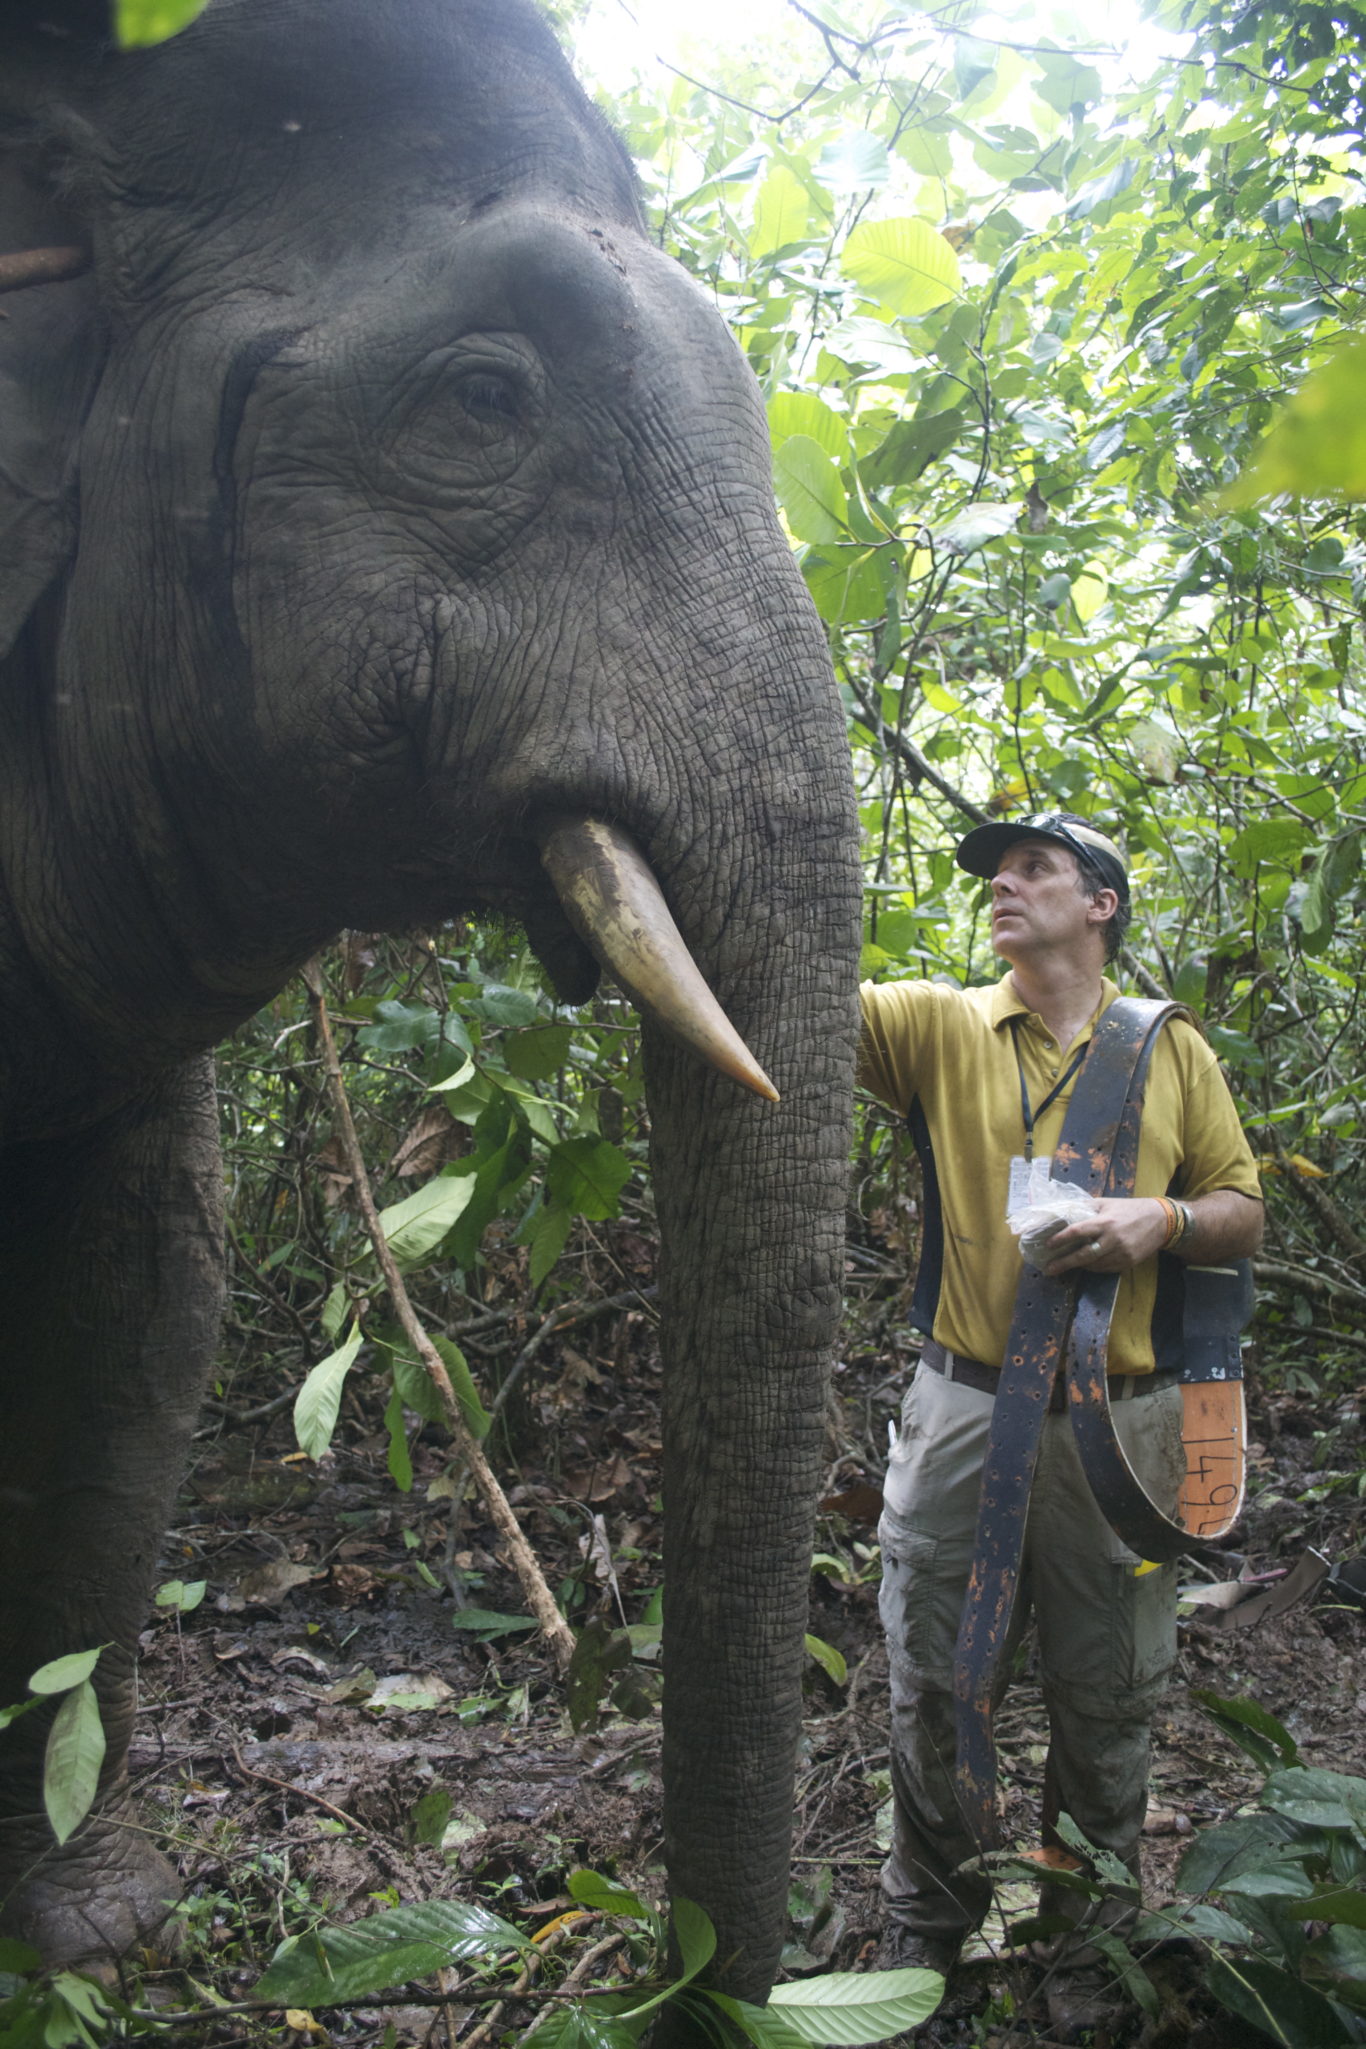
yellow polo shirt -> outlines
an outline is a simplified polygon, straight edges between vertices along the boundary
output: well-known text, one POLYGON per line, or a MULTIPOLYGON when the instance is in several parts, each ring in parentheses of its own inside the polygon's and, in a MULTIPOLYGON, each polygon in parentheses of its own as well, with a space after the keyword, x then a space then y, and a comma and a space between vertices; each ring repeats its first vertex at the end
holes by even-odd
MULTIPOLYGON (((926 1227, 917 1302, 934 1301, 932 1335, 946 1348, 994 1366, 1003 1359, 1023 1259, 1005 1219, 1010 1159, 1024 1152, 1024 1123, 1012 1017, 1018 1019, 1019 1058, 1035 1116, 1035 1157, 1051 1153, 1059 1140, 1073 1084, 1040 1116, 1037 1108, 1059 1080, 1076 1048, 1091 1037, 1094 1019, 1067 1048, 1059 1048, 1041 1019, 1021 1002, 1008 972, 995 986, 959 990, 926 980, 863 985, 859 1082, 902 1116, 910 1115, 926 1165, 926 1227), (934 1228, 935 1188, 942 1225, 942 1247, 934 1228)), ((1179 1018, 1165 1025, 1155 1045, 1146 1085, 1135 1195, 1175 1193, 1190 1199, 1224 1187, 1261 1200, 1257 1169, 1214 1054, 1196 1029, 1179 1018)), ((1121 1278, 1110 1338, 1109 1367, 1114 1374, 1153 1371, 1151 1325, 1157 1278, 1156 1257, 1121 1278)), ((1102 1013, 1120 992, 1108 978, 1103 983, 1102 1013)))

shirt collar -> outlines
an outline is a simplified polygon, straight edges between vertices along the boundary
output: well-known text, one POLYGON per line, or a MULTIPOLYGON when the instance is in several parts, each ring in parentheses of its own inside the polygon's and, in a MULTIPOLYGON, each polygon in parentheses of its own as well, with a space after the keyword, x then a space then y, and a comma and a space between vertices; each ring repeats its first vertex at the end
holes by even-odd
MULTIPOLYGON (((994 1030, 1000 1030, 1014 1017, 1031 1018, 1035 1015, 1019 996, 1014 984, 1012 973, 1008 970, 993 990, 990 1011, 990 1022, 994 1030)), ((1117 985, 1107 976, 1102 976, 1102 996, 1099 1013, 1103 1015, 1120 993, 1117 985)))

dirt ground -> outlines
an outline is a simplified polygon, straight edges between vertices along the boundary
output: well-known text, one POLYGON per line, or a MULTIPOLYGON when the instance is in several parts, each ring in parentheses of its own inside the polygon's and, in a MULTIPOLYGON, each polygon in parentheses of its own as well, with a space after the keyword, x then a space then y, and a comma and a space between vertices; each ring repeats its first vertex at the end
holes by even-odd
MULTIPOLYGON (((446 1452, 429 1429, 413 1441, 414 1488, 402 1495, 387 1473, 381 1392, 354 1374, 333 1452, 317 1467, 295 1453, 288 1407, 246 1425, 225 1415, 277 1399, 284 1369, 264 1364, 234 1381, 204 1429, 162 1564, 165 1582, 208 1583, 192 1613, 165 1606, 146 1632, 134 1764, 146 1818, 171 1841, 187 1886, 195 1990, 244 1999, 284 1932, 428 1897, 476 1898, 534 1930, 567 1906, 566 1873, 582 1864, 661 1895, 657 1704, 636 1720, 609 1709, 596 1728, 575 1735, 549 1662, 528 1630, 483 1641, 457 1621, 470 1608, 517 1617, 524 1604, 477 1502, 452 1502, 446 1452)), ((573 1617, 637 1621, 659 1577, 657 1370, 647 1314, 596 1323, 574 1345, 548 1346, 523 1407, 520 1463, 500 1452, 500 1470, 552 1586, 577 1583, 573 1617)), ((796 1815, 791 1969, 854 1968, 870 1962, 879 1932, 877 1878, 887 1781, 886 1664, 877 1626, 875 1537, 870 1521, 833 1514, 822 1523, 810 1629, 848 1661, 842 1684, 811 1663, 796 1815)), ((1148 1902, 1166 1900, 1190 1834, 1253 1796, 1258 1776, 1192 1701, 1192 1688, 1253 1697, 1284 1721, 1307 1762, 1361 1772, 1366 1701, 1366 1614, 1322 1598, 1251 1630, 1223 1633, 1185 1624, 1179 1669, 1162 1712, 1144 1859, 1148 1902)), ((1363 1551, 1363 1389, 1253 1398, 1253 1500, 1226 1567, 1274 1571, 1314 1545, 1336 1560, 1363 1551)), ((830 1492, 876 1477, 905 1366, 872 1346, 840 1364, 830 1407, 830 1492)), ((920 2033, 927 2043, 1043 2044, 1048 2030, 1030 2011, 1031 1967, 1005 1961, 999 1948, 971 1963, 950 2006, 920 2033)), ((999 1719, 1008 1835, 1022 1847, 1035 1842, 1045 1729, 1039 1693, 1026 1668, 999 1719)), ((1151 1965, 1164 1991, 1164 2020, 1116 2039, 1226 2049, 1245 2040, 1202 1997, 1197 1957, 1177 1947, 1151 1965)), ((320 2018, 334 2042, 468 2040, 480 2016, 455 2007, 375 2006, 320 2018)), ((223 2044, 286 2040, 276 2016, 270 2037, 234 2018, 184 2038, 223 2044)), ((182 1971, 151 1972, 148 1995, 175 2009, 190 2003, 182 1971)), ((1003 1901, 1008 1914, 1029 1911, 1018 1891, 1003 1901)), ((519 2022, 512 2007, 484 2040, 519 2022)))

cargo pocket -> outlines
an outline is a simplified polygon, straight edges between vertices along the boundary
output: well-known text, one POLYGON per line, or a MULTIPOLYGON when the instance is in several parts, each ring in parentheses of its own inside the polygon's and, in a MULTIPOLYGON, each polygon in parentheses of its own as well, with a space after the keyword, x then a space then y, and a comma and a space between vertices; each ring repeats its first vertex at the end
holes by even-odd
POLYGON ((886 1510, 878 1526, 883 1571, 878 1603, 894 1680, 901 1688, 921 1690, 951 1686, 954 1648, 962 1593, 945 1583, 939 1538, 924 1531, 910 1528, 898 1517, 886 1510))

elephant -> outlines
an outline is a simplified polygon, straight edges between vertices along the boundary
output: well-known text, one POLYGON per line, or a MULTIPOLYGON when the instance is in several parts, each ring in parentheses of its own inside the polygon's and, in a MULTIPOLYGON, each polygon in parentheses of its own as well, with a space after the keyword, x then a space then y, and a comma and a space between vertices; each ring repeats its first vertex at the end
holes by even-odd
POLYGON ((824 1371, 839 1314, 861 884, 847 740, 824 638, 776 513, 759 387, 709 297, 650 241, 630 159, 529 0, 220 0, 155 49, 116 50, 97 0, 9 0, 0 34, 0 1341, 0 1706, 48 1659, 95 1646, 107 1761, 92 1817, 59 1849, 41 1816, 42 1713, 0 1733, 0 1926, 56 1962, 120 1953, 165 1916, 174 1874, 132 1820, 125 1756, 135 1707, 135 1644, 216 1339, 221 1297, 221 1191, 211 1052, 340 929, 397 930, 488 910, 519 918, 561 1001, 584 1001, 605 965, 640 1002, 661 1246, 666 1609, 663 1765, 668 1883, 716 1924, 715 1985, 765 1998, 782 1941, 824 1371))

